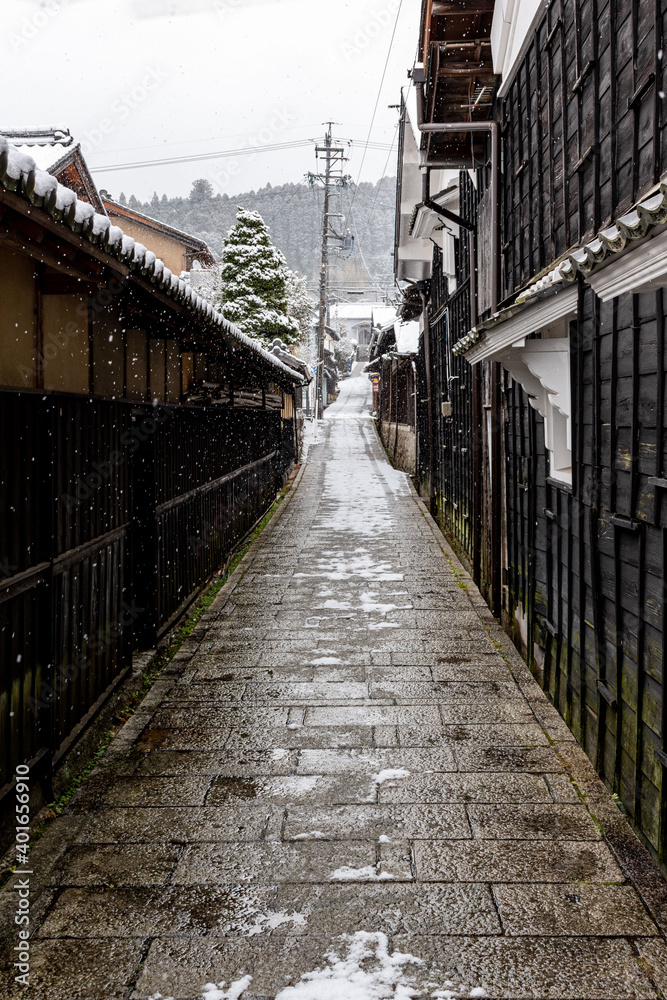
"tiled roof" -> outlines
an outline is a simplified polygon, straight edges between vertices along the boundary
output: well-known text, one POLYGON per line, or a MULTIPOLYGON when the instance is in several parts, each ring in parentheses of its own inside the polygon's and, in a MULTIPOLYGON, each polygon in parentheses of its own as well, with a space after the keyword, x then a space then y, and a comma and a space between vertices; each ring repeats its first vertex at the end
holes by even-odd
POLYGON ((568 252, 566 256, 520 293, 511 305, 502 309, 471 330, 453 346, 453 354, 463 354, 480 340, 483 333, 513 316, 525 306, 564 285, 573 282, 579 273, 588 276, 601 264, 631 248, 633 242, 639 242, 649 235, 652 229, 667 223, 667 178, 663 178, 656 190, 652 191, 629 212, 618 218, 614 224, 598 232, 594 238, 579 248, 568 252))
POLYGON ((175 238, 194 250, 208 253, 213 260, 214 258, 212 253, 205 241, 184 232, 159 220, 153 218, 135 209, 116 201, 107 195, 103 195, 102 199, 108 214, 126 218, 175 238))
POLYGON ((203 298, 191 289, 189 284, 171 272, 155 254, 113 225, 107 216, 96 213, 89 203, 77 198, 76 193, 62 185, 48 172, 38 169, 33 158, 17 149, 0 136, 0 188, 14 192, 93 245, 126 264, 131 271, 145 279, 184 307, 200 322, 212 327, 230 341, 260 357, 265 362, 289 376, 291 381, 301 381, 296 372, 267 350, 257 341, 242 332, 227 320, 203 298))

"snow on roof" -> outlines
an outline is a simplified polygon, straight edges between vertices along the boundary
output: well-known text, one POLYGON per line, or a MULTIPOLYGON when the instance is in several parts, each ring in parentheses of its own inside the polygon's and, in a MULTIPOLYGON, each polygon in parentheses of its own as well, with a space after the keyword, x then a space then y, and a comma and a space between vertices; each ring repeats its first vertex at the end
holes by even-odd
POLYGON ((15 149, 32 157, 39 169, 48 171, 65 156, 75 148, 73 137, 65 126, 53 126, 45 129, 4 129, 1 133, 15 149))
POLYGON ((331 306, 331 315, 332 319, 345 319, 362 321, 372 319, 373 311, 378 305, 372 302, 354 302, 352 303, 339 303, 331 306))
POLYGON ((148 280, 159 289, 181 304, 199 320, 216 328, 233 342, 248 349, 295 381, 299 380, 295 372, 267 350, 256 340, 248 336, 227 320, 203 298, 193 291, 189 284, 171 272, 155 254, 114 225, 106 215, 96 213, 92 205, 78 198, 72 190, 58 183, 55 177, 39 167, 33 155, 34 147, 30 147, 29 153, 10 144, 4 136, 0 135, 0 187, 17 194, 81 237, 127 265, 135 273, 148 280))
POLYGON ((373 309, 372 316, 374 326, 380 326, 380 327, 393 322, 397 319, 396 311, 394 307, 379 306, 373 309))
POLYGON ((174 227, 119 202, 107 195, 102 195, 103 202, 110 214, 134 220, 148 228, 153 228, 166 234, 174 236, 194 249, 202 252, 206 252, 213 258, 212 252, 206 243, 202 240, 174 227))
POLYGON ((13 146, 16 150, 33 158, 37 167, 41 170, 48 171, 55 164, 67 153, 67 149, 61 145, 33 145, 21 144, 13 146))
POLYGON ((479 324, 453 345, 452 352, 456 355, 465 354, 488 330, 509 319, 536 300, 555 292, 576 280, 577 272, 587 276, 600 264, 604 263, 609 257, 631 249, 633 241, 643 241, 655 227, 663 226, 667 219, 667 176, 663 176, 662 180, 633 208, 580 247, 567 251, 563 259, 547 268, 542 275, 519 294, 513 303, 501 309, 479 324))
POLYGON ((418 321, 411 321, 407 322, 397 322, 395 325, 396 349, 399 354, 413 354, 418 352, 420 333, 420 325, 418 321))

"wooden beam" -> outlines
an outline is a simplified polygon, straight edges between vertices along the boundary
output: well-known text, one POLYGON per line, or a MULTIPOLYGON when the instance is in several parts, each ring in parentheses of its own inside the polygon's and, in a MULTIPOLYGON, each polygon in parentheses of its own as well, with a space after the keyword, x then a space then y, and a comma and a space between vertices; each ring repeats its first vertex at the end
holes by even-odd
POLYGON ((495 81, 495 76, 492 70, 490 61, 488 62, 483 61, 476 63, 472 60, 468 61, 450 61, 442 62, 438 69, 438 78, 443 78, 449 76, 463 75, 480 76, 487 76, 495 81))
POLYGON ((45 273, 41 279, 40 286, 42 294, 86 295, 90 292, 95 292, 98 287, 98 283, 83 280, 60 274, 57 275, 45 273))
POLYGON ((435 16, 453 16, 470 17, 478 14, 493 13, 495 6, 495 0, 475 0, 471 3, 466 0, 435 0, 432 4, 432 14, 435 16))
POLYGON ((59 256, 57 252, 52 252, 47 248, 16 236, 13 228, 7 229, 4 225, 0 225, 0 243, 13 251, 29 257, 38 262, 57 269, 59 273, 74 279, 80 279, 88 282, 92 276, 88 273, 78 268, 73 264, 59 256))

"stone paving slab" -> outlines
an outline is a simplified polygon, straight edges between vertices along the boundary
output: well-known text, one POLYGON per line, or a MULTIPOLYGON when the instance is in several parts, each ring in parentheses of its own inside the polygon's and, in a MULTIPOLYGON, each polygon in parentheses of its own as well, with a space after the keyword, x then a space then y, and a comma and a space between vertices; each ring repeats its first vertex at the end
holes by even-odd
POLYGON ((524 839, 519 846, 516 841, 458 841, 452 842, 415 840, 414 853, 417 878, 423 881, 502 882, 602 882, 623 881, 623 875, 608 847, 602 844, 579 841, 536 842, 524 839))
POLYGON ((633 889, 624 885, 495 885, 494 897, 503 926, 509 935, 553 936, 574 935, 589 936, 593 935, 630 937, 646 935, 655 936, 659 932, 633 889))
POLYGON ((480 839, 498 839, 597 840, 601 838, 601 832, 583 803, 571 805, 552 804, 540 805, 475 804, 467 806, 467 812, 475 838, 480 839))
POLYGON ((350 839, 377 840, 381 837, 400 840, 472 837, 471 829, 465 808, 463 804, 431 805, 368 805, 310 807, 290 806, 287 810, 287 816, 283 830, 284 840, 309 839, 350 839))
MULTIPOLYGON (((331 843, 274 843, 198 844, 188 846, 179 861, 173 880, 174 884, 185 885, 224 882, 256 883, 291 882, 325 882, 335 878, 336 872, 346 869, 368 873, 369 879, 375 877, 370 870, 376 867, 376 845, 367 842, 331 843)), ((345 873, 340 880, 346 880, 345 873)))
POLYGON ((256 840, 262 837, 273 811, 268 805, 245 804, 225 809, 210 807, 184 809, 174 808, 146 808, 136 807, 99 810, 92 814, 79 833, 77 839, 80 843, 147 843, 168 841, 174 843, 187 843, 193 841, 215 841, 256 840))
POLYGON ((253 752, 245 751, 234 752, 229 750, 210 752, 182 751, 155 751, 145 757, 137 767, 135 773, 142 776, 151 775, 213 775, 217 776, 226 775, 232 776, 247 775, 290 774, 296 770, 299 758, 296 751, 279 748, 253 752))
MULTIPOLYGON (((158 994, 178 1000, 199 1000, 205 983, 227 984, 218 991, 242 1000, 274 1000, 284 987, 332 966, 334 952, 362 979, 389 962, 398 973, 396 996, 458 1000, 483 995, 489 1000, 639 1000, 667 995, 667 887, 564 723, 496 623, 405 477, 388 466, 367 415, 368 383, 352 377, 326 419, 298 483, 97 768, 35 847, 30 993, 10 986, 7 1000, 145 1000, 158 994)), ((10 928, 13 899, 0 892, 0 909, 10 928)))
POLYGON ((457 771, 453 746, 449 748, 443 746, 437 750, 422 748, 355 750, 304 750, 300 752, 296 771, 300 774, 353 774, 359 772, 369 775, 400 769, 414 773, 450 771, 457 771))
POLYGON ((520 747, 489 745, 480 747, 476 741, 471 745, 458 741, 455 746, 455 755, 459 770, 466 771, 534 772, 539 774, 565 772, 566 766, 557 751, 551 747, 520 747))
POLYGON ((270 803, 308 803, 339 804, 374 802, 377 796, 377 786, 370 776, 317 775, 293 775, 277 777, 265 777, 261 776, 236 778, 222 777, 214 778, 206 799, 210 806, 230 806, 236 803, 252 800, 270 803))
POLYGON ((520 747, 547 746, 549 742, 544 730, 533 721, 526 721, 520 724, 478 725, 446 724, 440 727, 418 727, 398 726, 400 746, 412 746, 427 747, 453 743, 456 753, 463 744, 466 748, 483 747, 520 747))
MULTIPOLYGON (((621 939, 579 938, 533 939, 490 936, 467 938, 424 935, 396 936, 393 941, 398 951, 419 958, 424 965, 413 963, 405 967, 412 983, 428 997, 436 984, 466 985, 457 995, 467 996, 472 984, 481 984, 486 996, 512 1000, 534 997, 566 1000, 642 1000, 658 996, 646 975, 642 972, 629 942, 621 939), (567 971, 576 966, 576 976, 567 971)), ((168 985, 176 1000, 195 998, 200 983, 218 979, 220 969, 224 969, 227 982, 241 979, 249 967, 255 971, 251 988, 243 997, 249 1000, 275 996, 277 991, 299 980, 294 969, 313 970, 327 964, 324 955, 332 946, 340 949, 340 939, 315 937, 209 940, 178 942, 158 938, 152 945, 132 997, 143 1000, 168 985)))
POLYGON ((441 803, 456 802, 553 802, 549 789, 542 775, 523 773, 502 774, 498 773, 468 773, 411 775, 384 782, 378 789, 379 802, 441 803))
POLYGON ((303 886, 279 885, 273 906, 278 912, 302 914, 307 922, 300 929, 289 923, 284 924, 285 933, 296 933, 299 929, 305 934, 330 936, 360 932, 367 930, 369 913, 373 914, 376 930, 389 935, 402 934, 463 935, 474 933, 501 934, 501 926, 490 887, 477 885, 425 885, 387 882, 375 884, 365 884, 361 894, 357 884, 303 886))
POLYGON ((156 842, 145 844, 96 844, 69 848, 51 876, 51 884, 64 886, 103 885, 163 885, 169 880, 175 869, 180 855, 180 849, 177 844, 156 842))

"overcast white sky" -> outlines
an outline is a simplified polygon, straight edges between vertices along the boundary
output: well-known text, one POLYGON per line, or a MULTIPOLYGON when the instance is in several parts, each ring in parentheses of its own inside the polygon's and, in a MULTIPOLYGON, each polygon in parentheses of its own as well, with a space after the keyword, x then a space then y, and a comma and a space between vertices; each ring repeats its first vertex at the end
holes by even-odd
MULTIPOLYGON (((313 138, 321 134, 324 120, 339 122, 337 133, 360 143, 352 152, 348 170, 356 181, 362 164, 362 146, 367 136, 400 0, 4 0, 1 51, 5 79, 15 81, 0 129, 66 125, 81 142, 99 184, 116 196, 122 191, 147 200, 154 192, 187 195, 195 178, 208 176, 217 191, 233 194, 262 186, 300 180, 315 164, 314 152, 308 147, 114 172, 97 169, 117 164, 313 138)), ((392 142, 398 113, 386 106, 397 103, 415 54, 421 0, 403 0, 372 137, 376 143, 392 142)), ((360 180, 377 180, 382 174, 389 151, 368 149, 360 180)), ((395 173, 395 155, 392 151, 386 172, 395 173)))

